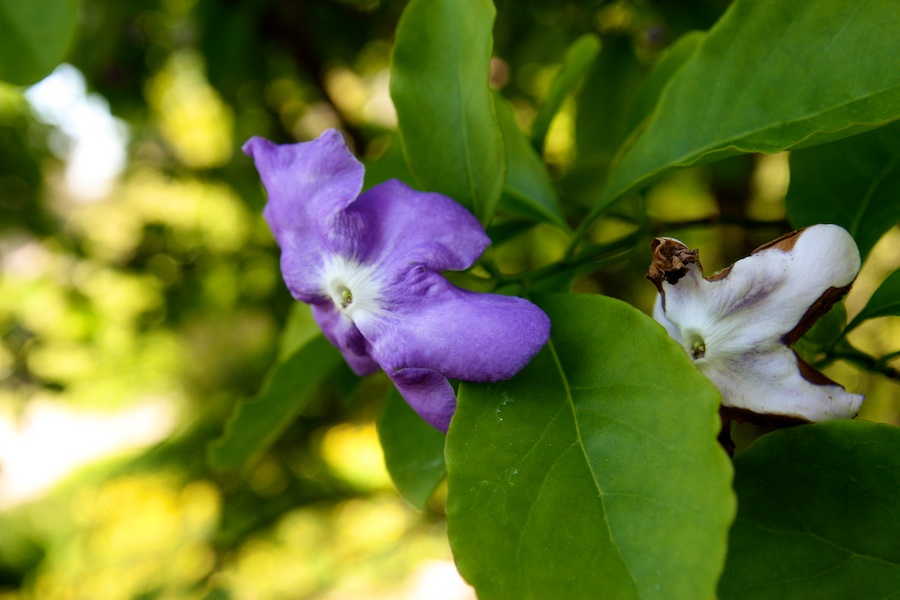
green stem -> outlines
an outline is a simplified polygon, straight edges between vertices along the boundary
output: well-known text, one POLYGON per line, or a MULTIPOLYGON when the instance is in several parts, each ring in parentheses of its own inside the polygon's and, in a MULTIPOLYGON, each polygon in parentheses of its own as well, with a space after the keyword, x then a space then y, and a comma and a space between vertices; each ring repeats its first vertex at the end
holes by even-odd
POLYGON ((857 349, 845 341, 838 346, 839 347, 830 352, 826 358, 818 362, 816 366, 826 366, 837 360, 844 360, 850 363, 867 370, 881 374, 890 379, 900 380, 900 370, 890 366, 887 363, 890 359, 900 355, 900 352, 889 354, 879 359, 857 349))

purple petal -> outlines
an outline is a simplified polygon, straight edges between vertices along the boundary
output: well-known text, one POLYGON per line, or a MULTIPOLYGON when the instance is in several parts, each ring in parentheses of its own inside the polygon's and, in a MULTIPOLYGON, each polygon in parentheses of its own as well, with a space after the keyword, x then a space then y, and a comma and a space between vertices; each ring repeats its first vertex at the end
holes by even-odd
POLYGON ((351 369, 358 375, 362 376, 370 374, 378 370, 379 366, 368 354, 366 341, 355 325, 335 308, 331 302, 311 305, 313 316, 326 338, 341 352, 351 369))
POLYGON ((429 369, 410 368, 398 371, 390 375, 398 390, 409 405, 428 423, 440 431, 446 433, 456 406, 456 399, 452 388, 446 378, 441 374, 429 369))
MULTIPOLYGON (((322 300, 320 285, 315 276, 325 256, 344 249, 340 239, 336 239, 335 222, 342 210, 355 200, 362 188, 364 173, 363 166, 348 150, 340 133, 333 129, 327 131, 314 141, 294 144, 279 145, 258 137, 251 138, 243 147, 244 152, 253 158, 268 194, 268 202, 263 213, 282 251, 281 265, 285 282, 295 298, 308 303, 322 300)), ((342 219, 344 230, 349 225, 342 219)))
POLYGON ((379 271, 397 273, 408 270, 411 265, 423 265, 431 271, 463 270, 471 266, 489 244, 490 240, 475 217, 460 205, 448 197, 436 193, 420 192, 394 179, 378 185, 367 191, 344 212, 346 216, 353 224, 365 223, 365 255, 355 257, 362 261, 379 263, 379 271))
POLYGON ((391 291, 390 316, 356 323, 370 346, 370 354, 391 376, 403 369, 416 368, 432 369, 449 378, 482 382, 503 380, 511 377, 524 367, 549 339, 550 319, 536 306, 521 298, 472 292, 455 287, 440 275, 420 270, 410 273, 403 286, 397 285, 391 291))

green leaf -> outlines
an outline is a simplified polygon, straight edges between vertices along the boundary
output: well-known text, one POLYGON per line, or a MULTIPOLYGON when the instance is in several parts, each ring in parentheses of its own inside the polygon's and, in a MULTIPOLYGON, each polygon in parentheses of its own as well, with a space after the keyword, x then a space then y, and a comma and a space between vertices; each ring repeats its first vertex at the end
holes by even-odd
POLYGON ((446 473, 444 458, 445 435, 426 423, 417 413, 410 408, 394 388, 388 395, 377 422, 377 428, 383 450, 386 467, 396 487, 403 497, 419 510, 423 510, 433 490, 443 479, 446 473))
POLYGON ((533 121, 531 137, 533 147, 540 153, 543 149, 547 133, 551 123, 566 98, 594 62, 601 50, 601 41, 595 34, 588 33, 581 36, 573 42, 566 52, 561 70, 551 85, 549 92, 533 121))
POLYGON ((460 572, 475 587, 481 600, 517 598, 540 599, 578 598, 711 599, 724 562, 727 531, 734 513, 730 462, 715 440, 720 428, 717 391, 694 367, 685 353, 653 320, 620 301, 600 296, 558 295, 540 303, 554 324, 549 344, 515 379, 495 384, 461 384, 457 409, 447 437, 448 500, 447 509, 450 540, 460 572))
POLYGON ((846 308, 843 302, 838 302, 810 328, 804 336, 791 347, 796 351, 808 362, 816 362, 819 353, 829 350, 845 332, 847 321, 847 315, 846 308))
POLYGON ((846 332, 856 327, 864 321, 873 318, 888 316, 900 316, 900 270, 896 270, 887 277, 873 294, 865 307, 851 322, 846 329, 846 332))
POLYGON ((398 24, 391 66, 391 95, 396 108, 405 153, 410 169, 425 189, 446 194, 470 209, 485 223, 490 220, 500 196, 505 177, 505 155, 502 135, 494 113, 493 99, 488 85, 490 60, 492 49, 492 27, 496 11, 490 0, 410 0, 398 24))
POLYGON ((310 399, 323 380, 343 362, 341 355, 324 337, 318 336, 307 343, 288 358, 274 366, 256 397, 239 405, 226 427, 223 436, 209 445, 208 450, 209 462, 215 469, 239 469, 273 443, 310 399))
POLYGON ((900 54, 896 50, 895 0, 874 0, 853 4, 840 0, 737 0, 714 26, 684 66, 670 79, 644 131, 621 154, 607 186, 594 208, 594 216, 614 200, 670 168, 710 162, 743 152, 774 152, 818 144, 854 135, 900 117, 900 54))
POLYGON ((698 31, 691 31, 681 36, 667 48, 659 58, 648 75, 635 102, 629 121, 631 128, 636 127, 650 115, 659 101, 662 92, 665 86, 693 55, 697 48, 706 36, 706 32, 698 31))
POLYGON ((398 133, 391 136, 388 148, 378 159, 371 161, 365 161, 365 167, 364 190, 391 179, 397 179, 415 188, 418 183, 410 171, 403 152, 402 139, 398 133))
POLYGON ((495 93, 495 106, 500 127, 503 134, 507 166, 506 183, 504 187, 504 195, 501 199, 501 207, 512 213, 540 221, 550 222, 568 230, 568 226, 562 216, 557 196, 544 164, 519 128, 509 102, 499 95, 495 93))
POLYGON ((802 227, 818 223, 833 223, 841 225, 853 235, 864 259, 882 236, 900 220, 900 122, 867 133, 837 142, 792 153, 790 159, 791 179, 786 201, 788 215, 795 226, 802 227))
POLYGON ((637 58, 631 38, 613 37, 607 41, 600 56, 591 64, 577 97, 577 112, 575 116, 575 139, 578 163, 590 162, 595 179, 603 176, 618 148, 629 133, 628 117, 632 112, 647 73, 645 65, 637 58), (601 167, 600 174, 594 163, 601 167))
POLYGON ((733 529, 726 568, 719 589, 722 600, 746 600, 763 598, 835 600, 850 598, 882 599, 895 597, 900 589, 900 525, 896 513, 900 502, 900 428, 863 421, 839 421, 787 429, 763 436, 735 461, 735 486, 739 500, 739 511, 733 529))
POLYGON ((16 85, 30 85, 47 76, 63 59, 74 36, 78 22, 78 0, 0 0, 0 79, 16 85))

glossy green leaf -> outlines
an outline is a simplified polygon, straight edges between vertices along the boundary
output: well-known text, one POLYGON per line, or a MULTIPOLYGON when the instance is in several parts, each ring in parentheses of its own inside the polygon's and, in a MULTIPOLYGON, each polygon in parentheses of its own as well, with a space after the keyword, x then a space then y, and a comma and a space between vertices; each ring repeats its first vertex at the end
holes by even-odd
POLYGON ((839 224, 849 231, 856 241, 863 259, 885 233, 900 220, 900 122, 841 141, 795 152, 790 157, 791 179, 786 201, 788 214, 794 226, 801 227, 823 222, 839 224))
POLYGON ((509 212, 535 220, 550 222, 566 229, 568 227, 561 213, 555 189, 544 164, 518 126, 511 105, 501 95, 495 94, 496 112, 501 130, 503 134, 506 153, 507 173, 501 207, 509 212))
POLYGON ((606 188, 594 208, 595 215, 614 200, 670 168, 709 162, 743 152, 773 152, 828 142, 866 131, 900 117, 900 54, 897 49, 895 0, 874 0, 853 4, 840 0, 737 0, 714 26, 684 66, 670 79, 644 131, 620 156, 606 188))
POLYGON ((847 329, 849 331, 868 319, 887 316, 900 316, 900 270, 896 270, 887 277, 873 294, 865 307, 851 322, 847 329))
POLYGON ((490 60, 492 49, 492 27, 496 11, 490 0, 411 0, 405 9, 397 28, 391 68, 391 95, 396 108, 405 154, 411 171, 425 189, 446 194, 470 209, 484 222, 489 221, 499 199, 505 178, 505 155, 502 135, 494 113, 493 99, 488 85, 490 60))
POLYGON ((30 85, 45 77, 61 62, 73 39, 78 22, 78 0, 0 0, 0 68, 0 79, 16 85, 30 85))
POLYGON ((460 572, 475 587, 481 599, 642 598, 701 600, 714 597, 715 585, 724 563, 727 531, 734 513, 730 462, 715 440, 719 431, 718 392, 694 367, 684 351, 651 319, 622 302, 601 296, 557 295, 541 303, 554 324, 549 344, 515 379, 495 384, 461 384, 458 407, 447 438, 448 499, 447 510, 450 540, 460 572))
POLYGON ((427 424, 403 399, 394 388, 388 395, 378 418, 377 427, 387 469, 400 494, 417 509, 423 510, 433 490, 443 479, 446 473, 444 458, 444 434, 427 424))
POLYGON ((209 445, 208 452, 210 464, 215 468, 226 469, 239 469, 274 442, 308 401, 314 396, 314 392, 328 375, 344 361, 341 355, 323 336, 317 336, 272 369, 257 396, 239 405, 226 427, 223 436, 209 445))
POLYGON ((786 429, 762 437, 735 461, 735 486, 739 500, 739 512, 731 533, 727 565, 719 587, 721 600, 754 600, 762 598, 836 600, 861 597, 870 600, 895 598, 900 587, 900 522, 896 517, 900 500, 900 428, 863 421, 840 421, 786 429))
POLYGON ((554 80, 546 97, 532 123, 531 141, 534 148, 542 152, 547 133, 553 119, 559 110, 568 94, 572 91, 596 59, 601 49, 600 39, 594 34, 583 35, 574 41, 566 52, 561 70, 554 80))

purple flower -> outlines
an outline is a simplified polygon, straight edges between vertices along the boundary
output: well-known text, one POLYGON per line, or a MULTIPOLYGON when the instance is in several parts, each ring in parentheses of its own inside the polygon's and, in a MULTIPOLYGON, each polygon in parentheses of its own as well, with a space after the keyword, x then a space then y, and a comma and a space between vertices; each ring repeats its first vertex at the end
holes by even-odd
POLYGON ((242 149, 253 158, 270 198, 263 213, 282 251, 280 269, 293 297, 310 305, 319 327, 356 373, 364 376, 382 367, 414 411, 434 427, 446 432, 457 401, 448 378, 487 383, 510 378, 523 368, 549 339, 550 320, 539 308, 522 298, 470 292, 450 284, 439 272, 469 268, 491 242, 476 219, 452 199, 436 193, 419 192, 394 179, 362 192, 364 169, 347 148, 340 133, 330 129, 312 142, 281 145, 254 136, 242 149))

